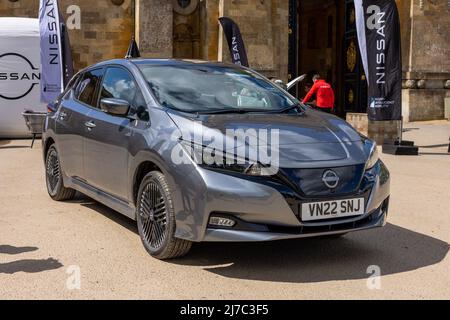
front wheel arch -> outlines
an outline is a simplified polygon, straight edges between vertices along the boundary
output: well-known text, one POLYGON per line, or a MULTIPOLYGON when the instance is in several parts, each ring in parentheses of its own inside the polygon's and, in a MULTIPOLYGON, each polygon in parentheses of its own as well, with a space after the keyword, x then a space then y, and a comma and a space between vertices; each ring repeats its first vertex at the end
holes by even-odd
POLYGON ((158 259, 165 260, 184 256, 188 253, 192 245, 192 242, 175 237, 176 221, 171 191, 164 174, 159 171, 153 171, 145 175, 139 188, 136 210, 136 218, 140 237, 145 248, 150 255, 158 259))
POLYGON ((45 142, 44 146, 44 150, 43 154, 44 160, 45 162, 47 155, 48 151, 52 145, 55 145, 55 142, 53 138, 51 137, 49 137, 45 142))
POLYGON ((133 198, 133 202, 136 206, 137 204, 137 199, 140 186, 142 182, 146 175, 153 171, 161 172, 162 174, 162 170, 152 161, 142 161, 137 167, 133 176, 132 192, 133 198))

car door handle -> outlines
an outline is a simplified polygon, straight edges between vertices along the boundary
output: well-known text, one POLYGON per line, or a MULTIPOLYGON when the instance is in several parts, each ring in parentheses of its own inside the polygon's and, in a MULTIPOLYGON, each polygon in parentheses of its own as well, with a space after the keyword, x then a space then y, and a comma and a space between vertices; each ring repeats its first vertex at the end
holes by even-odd
POLYGON ((96 127, 95 123, 92 121, 87 121, 89 122, 85 122, 85 126, 89 129, 92 129, 96 127))
POLYGON ((65 120, 67 118, 68 114, 66 112, 62 111, 61 111, 59 115, 60 120, 65 120))

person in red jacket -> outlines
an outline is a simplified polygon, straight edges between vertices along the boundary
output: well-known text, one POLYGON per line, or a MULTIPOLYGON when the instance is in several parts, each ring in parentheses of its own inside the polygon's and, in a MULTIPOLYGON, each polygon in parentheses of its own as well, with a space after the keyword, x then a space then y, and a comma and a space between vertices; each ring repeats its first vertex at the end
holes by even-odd
POLYGON ((329 84, 324 80, 322 80, 319 74, 313 75, 313 80, 314 84, 308 93, 303 100, 303 103, 307 103, 312 97, 316 93, 317 97, 316 105, 319 110, 327 112, 332 113, 334 106, 334 101, 335 99, 334 92, 330 84, 329 84))

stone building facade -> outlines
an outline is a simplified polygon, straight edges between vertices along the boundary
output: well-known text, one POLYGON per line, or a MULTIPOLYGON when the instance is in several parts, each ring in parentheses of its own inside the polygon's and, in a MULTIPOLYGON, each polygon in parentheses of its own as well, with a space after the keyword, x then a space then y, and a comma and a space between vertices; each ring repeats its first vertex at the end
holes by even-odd
MULTIPOLYGON (((258 0, 123 0, 58 0, 65 19, 72 19, 74 5, 80 8, 81 28, 69 30, 74 58, 75 70, 99 61, 124 56, 132 36, 136 36, 143 56, 150 57, 207 59, 212 60, 229 60, 229 54, 218 23, 218 17, 222 15, 230 16, 238 22, 244 35, 252 67, 267 74, 287 79, 288 23, 288 2, 283 0, 262 1, 258 0)), ((39 0, 0 0, 0 17, 38 17, 39 0)))
MULTIPOLYGON (((75 69, 78 70, 99 61, 112 58, 123 57, 128 47, 130 39, 134 33, 134 7, 129 0, 129 6, 120 6, 114 5, 112 1, 108 0, 58 0, 64 17, 69 18, 75 13, 74 9, 80 8, 80 29, 75 29, 69 30, 69 35, 71 43, 75 69), (74 5, 78 7, 70 7, 74 5)), ((39 0, 0 0, 0 17, 28 17, 37 18, 39 10, 39 0)))
MULTIPOLYGON (((219 16, 229 16, 239 24, 247 49, 251 67, 269 76, 279 78, 285 81, 303 73, 319 72, 325 76, 336 89, 338 113, 343 116, 364 111, 365 76, 360 72, 357 42, 355 46, 353 0, 125 0, 59 0, 65 18, 73 22, 79 9, 79 27, 69 30, 76 70, 99 61, 124 56, 131 38, 135 36, 143 56, 150 57, 199 59, 230 61, 227 45, 218 22, 219 16), (354 82, 347 88, 347 80, 352 77, 354 82), (353 67, 356 71, 349 72, 348 67, 353 67)), ((401 18, 403 69, 403 112, 406 121, 440 119, 444 118, 444 99, 450 95, 450 0, 397 0, 401 18)), ((37 17, 39 0, 0 0, 0 16, 37 17)), ((392 136, 392 124, 381 125, 368 123, 367 131, 378 140, 392 136)), ((304 85, 296 87, 295 94, 304 96, 304 85)), ((348 119, 362 119, 360 115, 348 119)))
POLYGON ((436 119, 442 119, 444 115, 444 99, 450 97, 450 1, 444 0, 398 0, 401 15, 403 66, 403 114, 405 118, 412 121, 436 119))
POLYGON ((186 58, 226 61, 230 60, 228 48, 218 23, 218 17, 223 16, 228 16, 234 19, 240 27, 247 47, 249 62, 252 68, 271 76, 287 79, 288 45, 288 0, 278 0, 265 1, 257 0, 193 0, 189 1, 177 0, 135 0, 137 34, 136 38, 145 57, 163 57, 186 58))

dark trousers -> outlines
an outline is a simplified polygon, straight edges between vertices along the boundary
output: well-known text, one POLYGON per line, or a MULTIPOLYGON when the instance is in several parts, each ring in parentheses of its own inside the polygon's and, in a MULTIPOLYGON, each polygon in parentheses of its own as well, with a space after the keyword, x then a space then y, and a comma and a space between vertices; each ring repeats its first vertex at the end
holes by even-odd
POLYGON ((326 113, 332 114, 333 112, 333 108, 327 108, 315 107, 315 109, 326 113))

